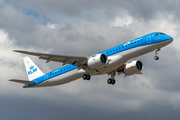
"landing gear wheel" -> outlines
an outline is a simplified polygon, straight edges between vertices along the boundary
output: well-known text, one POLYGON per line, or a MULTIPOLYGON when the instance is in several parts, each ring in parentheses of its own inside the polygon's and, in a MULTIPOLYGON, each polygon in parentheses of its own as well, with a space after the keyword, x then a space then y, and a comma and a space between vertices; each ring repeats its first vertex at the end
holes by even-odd
POLYGON ((87 75, 85 74, 81 77, 85 80, 87 79, 87 75))
POLYGON ((112 80, 111 84, 114 85, 116 81, 113 79, 112 80))
POLYGON ((154 58, 155 60, 159 60, 159 56, 155 56, 154 58))
POLYGON ((91 76, 86 74, 85 74, 81 77, 85 80, 90 80, 91 78, 91 76))
POLYGON ((107 81, 108 84, 111 84, 112 83, 112 79, 110 77, 107 81))
POLYGON ((90 80, 91 78, 91 76, 89 75, 87 75, 87 80, 90 80))
POLYGON ((108 84, 110 84, 114 85, 116 81, 113 79, 109 78, 107 81, 108 84))

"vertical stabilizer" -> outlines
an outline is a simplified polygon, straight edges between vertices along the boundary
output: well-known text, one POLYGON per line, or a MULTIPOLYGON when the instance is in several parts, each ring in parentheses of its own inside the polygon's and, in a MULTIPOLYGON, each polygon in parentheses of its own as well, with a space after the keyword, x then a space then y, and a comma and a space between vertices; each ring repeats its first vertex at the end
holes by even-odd
POLYGON ((35 65, 35 63, 28 57, 24 57, 23 60, 25 65, 26 71, 29 81, 31 81, 45 74, 35 65))

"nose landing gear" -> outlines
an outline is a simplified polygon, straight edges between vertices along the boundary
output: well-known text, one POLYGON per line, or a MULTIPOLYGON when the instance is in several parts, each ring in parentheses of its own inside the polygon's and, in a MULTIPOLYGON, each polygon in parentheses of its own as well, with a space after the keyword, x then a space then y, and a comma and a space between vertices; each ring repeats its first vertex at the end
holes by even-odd
POLYGON ((155 50, 155 57, 154 58, 155 60, 159 60, 159 56, 157 56, 159 50, 160 52, 160 49, 158 48, 156 49, 155 50))

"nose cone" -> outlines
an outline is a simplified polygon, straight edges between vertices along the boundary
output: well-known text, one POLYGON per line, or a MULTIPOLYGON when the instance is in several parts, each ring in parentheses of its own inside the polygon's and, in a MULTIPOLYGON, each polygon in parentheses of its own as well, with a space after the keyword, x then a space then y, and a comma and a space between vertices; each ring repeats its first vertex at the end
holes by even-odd
POLYGON ((173 40, 173 38, 172 37, 167 35, 165 38, 165 40, 169 42, 170 44, 173 40))

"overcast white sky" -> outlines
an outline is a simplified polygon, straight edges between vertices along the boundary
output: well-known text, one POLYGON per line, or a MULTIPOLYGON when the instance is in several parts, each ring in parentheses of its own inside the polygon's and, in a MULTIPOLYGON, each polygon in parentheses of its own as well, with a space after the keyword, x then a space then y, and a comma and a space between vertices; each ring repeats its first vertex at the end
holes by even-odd
MULTIPOLYGON (((138 120, 142 119, 149 120, 167 120, 171 119, 176 120, 180 120, 180 76, 179 71, 180 61, 180 50, 179 46, 180 30, 180 0, 148 0, 150 1, 141 0, 59 0, 0 0, 0 92, 0 120, 19 120, 24 119, 28 120, 37 119, 41 120, 57 119, 68 120, 81 119, 90 120, 94 119, 103 120, 108 120, 110 119, 117 120, 121 119, 126 120, 138 120), (118 45, 149 33, 158 31, 166 33, 174 38, 174 41, 159 52, 160 60, 155 62, 153 52, 137 58, 143 62, 145 67, 142 75, 135 75, 124 78, 124 75, 116 76, 116 84, 113 86, 107 84, 108 75, 92 77, 91 81, 84 81, 81 79, 61 86, 30 89, 23 89, 21 84, 9 82, 8 79, 14 78, 26 80, 27 78, 22 59, 25 55, 12 52, 14 49, 67 55, 88 56, 118 45)), ((57 68, 61 67, 61 63, 55 63, 51 62, 47 64, 36 57, 31 57, 41 70, 45 73, 57 68)))

